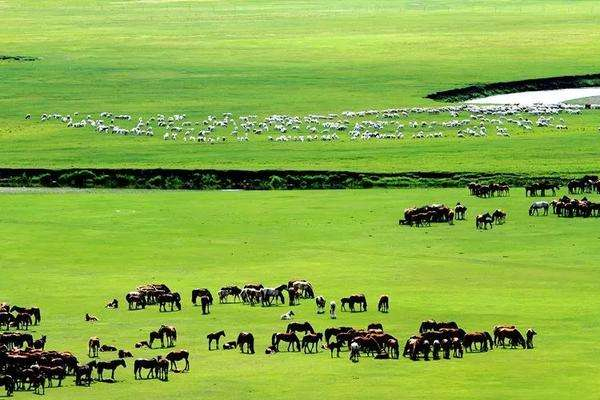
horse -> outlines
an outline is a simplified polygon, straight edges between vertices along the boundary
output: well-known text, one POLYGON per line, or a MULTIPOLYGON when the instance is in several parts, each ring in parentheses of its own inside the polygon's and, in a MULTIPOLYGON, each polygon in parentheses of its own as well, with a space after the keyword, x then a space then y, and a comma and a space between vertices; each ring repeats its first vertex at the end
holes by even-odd
POLYGON ((91 362, 83 365, 76 365, 74 369, 75 375, 75 385, 80 386, 87 382, 88 387, 91 384, 93 368, 96 366, 96 361, 91 362))
POLYGON ((462 343, 460 339, 458 338, 453 338, 451 342, 452 350, 453 350, 453 354, 455 358, 462 358, 464 353, 464 351, 462 343))
POLYGON ((185 361, 185 366, 182 372, 189 371, 189 352, 186 350, 180 350, 176 351, 172 351, 167 354, 165 358, 171 363, 171 370, 175 372, 178 371, 176 363, 178 361, 185 361))
POLYGON ((351 344, 356 343, 360 346, 360 350, 366 352, 368 356, 370 354, 375 355, 381 351, 381 347, 375 339, 371 337, 363 337, 359 336, 352 339, 351 344))
POLYGON ((38 339, 33 342, 33 348, 36 349, 44 350, 47 339, 46 335, 43 335, 42 337, 38 339))
POLYGON ((539 209, 543 210, 543 215, 548 215, 549 205, 550 204, 546 201, 540 201, 532 203, 529 209, 529 214, 531 217, 534 213, 539 216, 539 209))
POLYGON ((29 326, 32 325, 32 319, 30 314, 25 312, 19 312, 14 319, 14 325, 15 323, 17 329, 22 329, 23 326, 25 330, 28 330, 29 326))
POLYGON ((489 344, 489 349, 493 349, 493 340, 491 336, 488 332, 474 332, 465 334, 463 341, 463 345, 466 350, 473 351, 473 345, 477 350, 477 342, 480 345, 479 350, 481 352, 488 351, 488 342, 489 344))
POLYGON ((169 371, 170 363, 167 359, 163 358, 160 356, 158 356, 156 365, 154 369, 155 373, 155 376, 159 379, 163 381, 168 381, 168 375, 169 371))
POLYGON ((505 222, 507 214, 503 211, 499 209, 497 209, 493 212, 492 217, 492 221, 496 223, 497 224, 502 224, 505 222))
POLYGON ((2 311, 1 313, 0 311, 0 328, 4 325, 6 326, 6 330, 8 330, 10 326, 14 323, 14 319, 15 317, 9 312, 2 311))
POLYGON ((126 364, 124 359, 120 358, 115 360, 107 361, 98 361, 96 365, 98 377, 98 381, 103 381, 103 374, 105 370, 111 371, 111 381, 115 380, 114 374, 116 369, 120 366, 126 369, 126 364))
POLYGON ((147 343, 149 348, 152 348, 152 346, 155 340, 160 340, 161 344, 161 348, 164 347, 164 335, 157 331, 151 331, 149 334, 149 340, 147 343))
POLYGON ((138 292, 130 292, 125 296, 126 302, 127 300, 129 310, 145 309, 146 305, 146 301, 145 296, 144 296, 138 292))
POLYGON ((344 333, 352 330, 354 328, 348 327, 331 327, 325 329, 324 334, 326 343, 329 344, 330 342, 330 338, 335 336, 339 334, 340 333, 344 333))
POLYGON ((4 386, 4 388, 6 392, 6 397, 11 397, 15 390, 15 381, 12 376, 8 375, 0 375, 0 386, 4 386))
POLYGON ((137 349, 138 348, 146 347, 151 349, 152 348, 148 341, 141 341, 136 343, 135 343, 134 347, 137 349))
POLYGON ((306 321, 302 323, 295 322, 289 323, 286 330, 286 333, 292 333, 299 332, 310 333, 314 334, 315 332, 311 324, 307 321, 306 321))
POLYGON ((204 295, 200 297, 201 306, 202 310, 202 314, 205 315, 210 313, 210 305, 212 304, 212 300, 207 296, 204 295))
POLYGON ((538 334, 531 328, 526 331, 526 348, 528 349, 532 349, 534 348, 533 341, 533 337, 538 334))
POLYGON ((325 310, 326 301, 324 297, 322 296, 318 296, 315 298, 315 302, 317 307, 317 314, 324 314, 325 312, 324 308, 325 310))
POLYGON ((175 344, 176 339, 177 341, 177 336, 176 327, 172 326, 161 325, 161 326, 158 332, 165 337, 166 341, 166 346, 169 347, 173 347, 175 344))
POLYGON ((208 350, 211 351, 211 345, 213 340, 216 341, 216 349, 219 349, 219 341, 221 337, 225 337, 226 336, 224 330, 220 330, 220 331, 208 334, 207 336, 208 342, 208 350))
POLYGON ((131 352, 121 349, 119 350, 118 351, 118 357, 121 358, 132 358, 133 356, 131 352))
POLYGON ((380 323, 371 323, 367 326, 367 330, 369 331, 374 330, 378 330, 383 331, 383 325, 380 323))
POLYGON ((323 333, 307 333, 302 339, 301 347, 303 348, 305 353, 309 352, 312 353, 314 349, 317 353, 318 351, 318 342, 323 340, 323 333))
POLYGON ((261 306, 271 306, 274 299, 277 302, 278 299, 283 305, 285 303, 285 299, 283 295, 283 290, 287 290, 287 285, 281 285, 275 288, 263 288, 260 290, 261 298, 261 306))
POLYGON ((35 375, 29 376, 30 389, 31 388, 33 388, 35 394, 45 394, 46 378, 41 374, 37 374, 35 375))
POLYGON ((213 297, 210 291, 206 288, 197 288, 192 290, 192 295, 191 300, 194 305, 197 305, 197 299, 202 297, 203 296, 209 297, 208 298, 211 306, 213 303, 213 297))
POLYGON ((337 318, 336 313, 336 305, 335 301, 331 301, 330 304, 330 317, 331 319, 335 319, 337 318))
POLYGON ((386 352, 390 355, 391 358, 398 359, 399 357, 399 344, 398 340, 394 339, 388 339, 388 340, 385 344, 385 348, 386 352))
POLYGON ((321 346, 325 349, 326 349, 330 350, 331 358, 333 358, 333 354, 335 350, 337 352, 337 356, 339 359, 342 346, 343 348, 343 343, 341 342, 332 342, 330 343, 324 344, 321 346))
POLYGON ((28 308, 16 306, 13 306, 10 308, 10 312, 25 313, 30 314, 33 318, 33 323, 34 325, 38 325, 41 321, 41 313, 39 308, 35 307, 28 308))
POLYGON ((454 210, 455 214, 455 219, 458 220, 464 220, 466 215, 467 207, 458 202, 456 205, 454 210))
POLYGON ((283 320, 291 320, 295 314, 294 313, 292 310, 290 310, 284 314, 281 315, 280 319, 283 320))
POLYGON ((159 311, 167 311, 166 307, 168 303, 170 307, 170 311, 174 311, 175 306, 179 310, 181 310, 181 297, 179 293, 176 292, 172 293, 165 293, 161 294, 157 297, 157 301, 159 305, 159 311))
POLYGON ((254 336, 249 332, 241 332, 238 336, 237 341, 236 343, 242 353, 244 352, 244 345, 246 345, 247 353, 249 354, 253 354, 255 353, 254 348, 254 336))
POLYGON ((293 349, 301 350, 301 344, 299 339, 294 332, 287 332, 285 333, 275 333, 272 335, 271 342, 274 347, 279 351, 279 342, 283 341, 288 343, 287 351, 293 351, 297 351, 293 349))
POLYGON ((352 342, 350 345, 350 355, 349 357, 352 362, 359 362, 360 352, 361 349, 359 344, 355 342, 352 342))
POLYGON ((98 320, 98 318, 94 316, 87 313, 85 315, 85 321, 88 322, 97 322, 98 320))
POLYGON ((143 369, 148 369, 149 371, 145 379, 149 379, 153 375, 158 364, 158 358, 152 358, 150 359, 136 359, 134 362, 134 375, 135 379, 143 379, 141 373, 143 369))
POLYGON ((223 303, 227 302, 227 297, 231 295, 232 297, 233 295, 233 299, 234 303, 236 299, 240 299, 240 295, 242 291, 238 286, 225 286, 227 287, 223 287, 219 290, 218 295, 220 303, 223 303))
POLYGON ((428 320, 422 322, 419 329, 419 333, 423 333, 430 330, 438 330, 443 328, 450 329, 458 329, 458 327, 457 323, 453 321, 445 322, 437 322, 434 320, 428 320))
POLYGON ((379 298, 378 307, 378 311, 380 312, 387 313, 389 310, 389 296, 387 295, 383 295, 379 298))
POLYGON ((494 326, 493 332, 494 338, 494 344, 495 344, 497 348, 499 344, 500 346, 500 340, 499 333, 500 329, 505 328, 510 329, 514 329, 517 327, 514 325, 496 325, 498 326, 494 326))
POLYGON ((117 299, 115 298, 105 306, 105 308, 109 308, 116 309, 119 307, 119 303, 117 299))
POLYGON ((475 220, 476 224, 476 229, 487 229, 487 225, 489 225, 491 230, 494 220, 492 216, 488 213, 483 214, 477 215, 475 220))
POLYGON ((101 352, 113 352, 117 351, 117 348, 115 346, 109 345, 102 345, 99 350, 101 352))
POLYGON ((515 328, 499 328, 497 334, 498 339, 504 349, 505 345, 504 340, 508 338, 511 344, 510 343, 511 348, 515 348, 515 347, 520 345, 524 349, 526 348, 526 344, 525 340, 520 332, 515 328))
POLYGON ((88 356, 91 357, 98 357, 98 353, 100 346, 100 339, 97 337, 91 337, 88 342, 88 356))
POLYGON ((228 350, 235 349, 237 346, 237 342, 235 341, 229 341, 223 345, 223 350, 228 350))
POLYGON ((358 311, 367 311, 367 303, 366 298, 364 294, 354 294, 349 297, 349 307, 351 312, 355 312, 355 305, 358 304, 358 311))

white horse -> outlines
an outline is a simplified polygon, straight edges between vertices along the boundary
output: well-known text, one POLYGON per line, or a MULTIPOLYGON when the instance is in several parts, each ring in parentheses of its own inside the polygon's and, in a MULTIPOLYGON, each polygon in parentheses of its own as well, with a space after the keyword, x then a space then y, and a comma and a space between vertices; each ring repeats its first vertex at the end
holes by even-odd
POLYGON ((535 215, 539 215, 539 210, 542 209, 543 211, 543 215, 548 215, 549 203, 546 201, 539 201, 532 203, 532 204, 529 209, 529 215, 532 216, 535 212, 535 215))
POLYGON ((331 301, 330 304, 330 318, 332 319, 336 319, 336 305, 335 301, 331 301))
POLYGON ((295 313, 291 310, 286 313, 282 315, 281 316, 281 320, 291 320, 295 314, 293 314, 295 313))
POLYGON ((317 314, 324 314, 325 311, 324 310, 326 303, 326 301, 324 297, 322 296, 317 296, 315 299, 315 300, 317 307, 317 314))

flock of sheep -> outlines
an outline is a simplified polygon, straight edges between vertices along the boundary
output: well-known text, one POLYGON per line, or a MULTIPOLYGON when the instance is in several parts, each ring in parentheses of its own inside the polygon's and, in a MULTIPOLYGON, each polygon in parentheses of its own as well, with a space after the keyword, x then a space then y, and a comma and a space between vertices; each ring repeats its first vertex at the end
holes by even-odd
MULTIPOLYGON (((236 117, 230 112, 209 116, 202 120, 191 121, 186 114, 175 114, 171 115, 157 114, 148 118, 140 117, 135 118, 128 114, 114 114, 110 112, 102 112, 96 116, 91 115, 81 116, 76 112, 72 114, 43 114, 39 117, 42 122, 57 121, 69 128, 78 129, 84 128, 100 134, 126 136, 161 137, 166 141, 181 141, 189 143, 221 143, 229 141, 248 142, 251 138, 264 137, 270 142, 334 142, 344 139, 356 141, 419 139, 435 139, 453 135, 458 138, 494 136, 510 137, 512 132, 527 132, 535 127, 560 130, 569 129, 563 116, 581 114, 584 106, 567 104, 526 106, 508 105, 479 105, 465 104, 430 108, 420 107, 379 110, 348 111, 318 115, 312 114, 304 116, 272 115, 260 119, 257 115, 245 115, 236 117)), ((27 114, 26 119, 31 120, 31 114, 27 114)))

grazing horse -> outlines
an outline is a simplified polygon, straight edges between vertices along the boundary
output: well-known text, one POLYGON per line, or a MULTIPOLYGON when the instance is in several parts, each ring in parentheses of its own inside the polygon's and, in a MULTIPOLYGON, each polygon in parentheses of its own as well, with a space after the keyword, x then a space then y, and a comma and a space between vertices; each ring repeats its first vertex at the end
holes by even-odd
POLYGON ((78 387, 84 384, 90 385, 92 380, 92 376, 93 368, 97 365, 95 360, 83 365, 77 365, 74 370, 75 374, 75 383, 78 387))
POLYGON ((224 303, 227 302, 227 297, 229 296, 233 296, 233 300, 235 303, 236 299, 240 299, 240 295, 242 291, 238 286, 226 286, 224 287, 223 287, 219 290, 218 295, 220 303, 224 303))
POLYGON ((385 344, 385 349, 390 356, 391 358, 398 359, 399 357, 399 344, 398 340, 394 339, 388 339, 386 343, 385 344))
POLYGON ((539 215, 539 209, 543 210, 543 215, 548 215, 549 205, 550 204, 546 201, 539 201, 532 203, 529 209, 529 215, 532 216, 535 212, 535 215, 539 215))
POLYGON ((0 328, 4 325, 6 326, 6 330, 8 330, 10 326, 14 323, 14 317, 10 312, 6 312, 2 311, 4 312, 0 312, 0 328))
POLYGON ((146 305, 146 301, 145 296, 144 296, 138 292, 131 292, 127 294, 125 298, 128 304, 128 306, 129 310, 138 309, 145 309, 146 305))
POLYGON ((356 343, 360 346, 360 350, 364 352, 368 355, 371 354, 375 355, 381 351, 381 347, 375 339, 371 337, 366 337, 358 336, 353 338, 350 344, 356 343))
POLYGON ((466 215, 467 209, 467 207, 458 202, 456 205, 454 210, 455 214, 455 219, 458 220, 464 220, 466 215))
POLYGON ((165 358, 171 363, 171 370, 175 372, 178 371, 176 363, 178 361, 185 361, 185 366, 182 372, 189 371, 189 352, 186 350, 180 350, 176 351, 172 351, 167 354, 165 358))
POLYGON ((220 331, 213 333, 211 333, 207 335, 208 343, 208 351, 212 350, 211 345, 213 340, 216 341, 216 349, 219 349, 219 341, 221 337, 225 337, 226 336, 224 330, 220 330, 220 331))
POLYGON ((322 296, 318 296, 315 298, 315 302, 317 307, 317 314, 324 314, 325 312, 326 299, 322 296))
POLYGON ((202 314, 205 315, 210 313, 210 305, 212 304, 212 300, 207 296, 202 296, 200 297, 202 312, 202 314))
POLYGON ((165 293, 161 294, 157 297, 157 301, 159 304, 159 311, 167 311, 166 306, 169 305, 170 307, 170 311, 174 311, 175 306, 179 310, 181 310, 181 297, 179 293, 176 292, 172 293, 165 293))
POLYGON ((477 215, 475 220, 476 222, 476 229, 487 229, 488 224, 489 225, 491 230, 494 220, 492 216, 488 213, 483 214, 477 215))
POLYGON ((35 394, 45 394, 46 379, 45 378, 42 374, 39 374, 30 376, 29 377, 30 388, 33 388, 35 394))
POLYGON ((419 333, 423 333, 427 331, 434 330, 438 330, 443 328, 450 329, 459 329, 457 323, 453 321, 447 322, 437 322, 434 320, 428 320, 422 322, 419 329, 419 333))
POLYGON ((10 312, 25 313, 30 314, 33 318, 33 323, 34 325, 38 325, 41 321, 41 313, 39 308, 35 307, 28 308, 16 306, 13 306, 10 308, 10 312))
POLYGON ((379 298, 378 307, 378 311, 380 312, 387 313, 389 310, 389 296, 387 295, 383 295, 379 298))
POLYGON ((497 209, 493 212, 492 217, 492 221, 496 223, 497 224, 502 224, 505 222, 507 214, 503 211, 499 209, 497 209))
POLYGON ((157 361, 156 365, 154 369, 155 375, 157 378, 163 381, 168 381, 168 375, 170 364, 169 360, 160 356, 157 356, 157 361))
POLYGON ((197 305, 197 299, 202 297, 205 296, 209 298, 210 305, 212 305, 213 301, 213 297, 210 291, 206 288, 197 288, 192 290, 192 295, 191 300, 194 305, 197 305))
POLYGON ((237 341, 236 343, 242 353, 244 352, 244 345, 246 345, 247 353, 249 354, 253 354, 255 353, 254 348, 254 337, 252 333, 246 332, 241 332, 238 336, 237 341))
POLYGON ((317 353, 318 351, 318 345, 319 341, 322 341, 323 337, 323 333, 310 333, 305 335, 302 339, 302 343, 301 345, 305 353, 307 353, 307 349, 309 353, 312 353, 314 349, 317 353))
POLYGON ((505 339, 509 339, 511 348, 513 348, 519 345, 524 349, 526 348, 526 344, 525 340, 520 332, 515 328, 499 328, 497 332, 497 337, 499 341, 503 348, 505 347, 505 339))
POLYGON ((361 351, 360 345, 356 342, 352 342, 350 345, 350 354, 349 359, 353 362, 357 362, 359 361, 360 353, 360 349, 361 351))
POLYGON ((350 327, 338 327, 340 328, 335 327, 325 328, 324 334, 326 343, 329 344, 330 338, 335 336, 339 334, 340 333, 344 333, 352 330, 352 328, 350 327))
POLYGON ((43 335, 42 337, 34 341, 32 347, 35 349, 39 349, 44 350, 47 339, 46 335, 43 335))
POLYGON ((134 362, 134 375, 135 379, 143 379, 141 373, 143 369, 148 369, 149 371, 146 377, 147 380, 153 375, 156 368, 158 364, 158 358, 152 358, 150 359, 136 359, 134 362))
POLYGON ((464 353, 464 351, 462 343, 460 339, 458 338, 453 338, 451 342, 451 344, 455 358, 462 358, 464 353))
POLYGON ((324 344, 323 347, 325 349, 329 349, 331 354, 331 358, 333 358, 334 349, 337 353, 337 356, 339 359, 341 348, 345 345, 341 342, 332 342, 330 343, 324 344))
POLYGON ((11 397, 15 390, 15 381, 12 376, 8 375, 0 375, 0 386, 4 386, 4 388, 6 392, 6 397, 11 397))
POLYGON ((514 325, 496 325, 498 326, 494 326, 493 332, 494 338, 494 343, 497 348, 501 343, 500 342, 500 340, 499 333, 500 329, 505 328, 511 329, 515 329, 517 327, 514 325))
POLYGON ((287 351, 294 351, 301 351, 301 346, 300 341, 295 333, 291 332, 292 333, 273 333, 272 338, 271 344, 279 351, 279 342, 283 341, 288 343, 287 351))
POLYGON ((443 353, 443 358, 446 359, 450 359, 451 344, 450 340, 446 339, 443 339, 441 343, 441 345, 443 353))
POLYGON ((158 332, 165 337, 166 341, 166 347, 173 347, 175 344, 176 339, 177 341, 177 332, 175 327, 171 326, 161 325, 161 326, 158 332))
POLYGON ((307 321, 306 321, 302 323, 295 322, 289 323, 286 330, 287 333, 292 333, 299 332, 310 333, 314 334, 315 332, 311 324, 307 321))
POLYGON ((111 380, 114 381, 115 379, 114 374, 117 367, 121 366, 126 369, 126 364, 124 359, 120 358, 115 360, 107 361, 98 361, 96 365, 98 377, 98 381, 103 381, 103 371, 107 370, 111 371, 111 380))
POLYGON ((534 348, 533 341, 534 336, 538 334, 531 328, 526 331, 526 348, 528 349, 532 349, 534 348))
POLYGON ((366 298, 364 294, 354 294, 349 297, 349 307, 351 312, 355 312, 355 305, 358 305, 358 311, 367 311, 367 302, 366 298))
POLYGON ((283 293, 284 290, 287 290, 287 285, 283 284, 275 288, 263 288, 260 290, 261 298, 261 306, 271 306, 274 300, 276 303, 278 299, 282 304, 285 304, 285 299, 283 293))
POLYGON ((440 341, 438 340, 434 340, 432 346, 432 356, 434 360, 439 360, 440 358, 440 352, 442 347, 440 341))
POLYGON ((463 341, 463 345, 466 350, 473 351, 473 345, 477 349, 478 342, 480 346, 479 349, 480 352, 488 351, 488 342, 489 344, 489 349, 493 349, 493 340, 491 336, 488 332, 474 332, 465 334, 463 341))
POLYGON ((100 339, 97 337, 91 337, 88 342, 88 356, 91 357, 98 357, 98 353, 100 346, 100 339))
POLYGON ((164 334, 158 331, 150 331, 149 336, 148 347, 151 348, 155 340, 160 340, 161 344, 161 347, 164 347, 164 334))
POLYGON ((29 326, 32 325, 32 319, 30 314, 25 312, 21 312, 17 314, 17 315, 14 319, 14 323, 16 324, 16 328, 18 329, 22 329, 24 327, 25 330, 28 330, 29 326))

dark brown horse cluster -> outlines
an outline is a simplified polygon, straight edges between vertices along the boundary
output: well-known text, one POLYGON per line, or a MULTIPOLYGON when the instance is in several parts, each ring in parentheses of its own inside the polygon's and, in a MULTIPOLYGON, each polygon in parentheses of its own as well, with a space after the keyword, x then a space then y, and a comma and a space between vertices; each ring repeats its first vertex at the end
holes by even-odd
POLYGON ((600 181, 598 175, 587 175, 579 179, 575 179, 568 182, 567 187, 570 195, 571 194, 590 193, 594 191, 597 193, 600 193, 600 181))
POLYGON ((499 225, 505 223, 507 215, 507 213, 500 209, 496 209, 493 213, 485 212, 487 213, 477 215, 475 219, 476 225, 476 229, 483 229, 492 228, 494 224, 499 225))
POLYGON ((595 203, 590 201, 585 197, 580 200, 572 199, 567 196, 564 196, 559 199, 554 200, 550 203, 554 214, 560 217, 566 217, 570 218, 575 217, 581 217, 585 218, 593 216, 600 216, 600 203, 595 203))
POLYGON ((38 325, 41 321, 41 313, 39 308, 35 307, 29 307, 11 306, 6 303, 0 303, 0 329, 4 328, 9 331, 12 328, 19 330, 23 329, 27 330, 32 325, 38 325))
POLYGON ((535 182, 525 186, 525 193, 526 197, 528 196, 532 197, 537 196, 545 197, 547 191, 551 191, 553 196, 560 188, 559 184, 554 183, 544 180, 545 181, 535 182))
POLYGON ((181 310, 181 297, 179 293, 171 291, 167 285, 163 284, 145 284, 147 285, 138 286, 135 291, 130 292, 126 294, 125 298, 128 304, 129 310, 140 309, 144 309, 149 305, 159 304, 159 311, 168 311, 181 310))
POLYGON ((454 210, 443 204, 433 204, 420 207, 412 207, 404 210, 404 219, 399 220, 399 224, 420 227, 425 226, 429 226, 433 223, 447 223, 452 224, 455 218, 458 220, 463 220, 466 214, 467 208, 459 202, 456 206, 454 210))
POLYGON ((510 192, 510 186, 505 183, 497 183, 483 184, 472 182, 467 185, 471 195, 479 197, 509 196, 510 192))
POLYGON ((456 322, 437 322, 432 319, 421 323, 418 335, 411 336, 406 342, 404 347, 403 356, 415 361, 421 358, 427 361, 431 359, 437 360, 441 358, 450 359, 451 355, 455 358, 462 358, 466 351, 471 352, 475 351, 484 352, 491 350, 496 346, 505 348, 507 344, 512 348, 521 347, 525 349, 533 349, 533 339, 536 333, 533 329, 528 329, 526 333, 526 340, 514 325, 507 325, 495 326, 493 330, 494 338, 488 331, 479 331, 467 333, 464 329, 460 328, 456 322))

